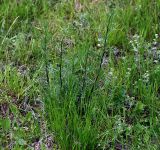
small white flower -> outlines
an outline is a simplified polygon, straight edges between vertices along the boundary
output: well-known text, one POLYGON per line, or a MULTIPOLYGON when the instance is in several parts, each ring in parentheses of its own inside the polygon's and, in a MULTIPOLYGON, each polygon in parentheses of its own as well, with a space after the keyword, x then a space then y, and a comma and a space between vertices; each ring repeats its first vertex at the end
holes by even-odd
POLYGON ((155 34, 155 38, 158 39, 159 35, 157 34, 155 34))
POLYGON ((98 42, 102 42, 103 40, 104 39, 99 37, 98 40, 98 42))
POLYGON ((111 70, 108 74, 110 75, 108 76, 112 76, 113 74, 113 72, 111 70))
POLYGON ((153 48, 150 50, 155 51, 157 50, 157 47, 151 47, 153 48))
POLYGON ((153 45, 157 45, 157 41, 155 41, 154 40, 153 45))
POLYGON ((148 71, 146 71, 146 74, 145 72, 143 76, 142 74, 143 82, 147 82, 145 83, 149 82, 149 76, 150 76, 148 71))
POLYGON ((127 68, 128 71, 131 71, 131 68, 127 68))
POLYGON ((154 63, 158 63, 158 60, 154 60, 154 63))
POLYGON ((135 52, 138 52, 138 49, 139 48, 135 47, 133 48, 135 52))
POLYGON ((101 46, 100 42, 99 44, 98 42, 97 47, 100 48, 101 46))
POLYGON ((126 76, 129 77, 130 76, 130 72, 126 72, 126 76))
POLYGON ((122 60, 125 60, 127 58, 124 56, 123 55, 122 60))

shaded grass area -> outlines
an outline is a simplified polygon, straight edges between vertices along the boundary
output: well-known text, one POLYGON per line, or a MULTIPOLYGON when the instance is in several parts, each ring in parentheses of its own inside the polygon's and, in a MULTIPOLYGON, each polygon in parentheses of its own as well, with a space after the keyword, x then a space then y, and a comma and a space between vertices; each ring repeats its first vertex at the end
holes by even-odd
POLYGON ((114 149, 118 150, 123 149, 159 149, 160 137, 160 125, 159 121, 160 117, 160 44, 160 31, 159 27, 160 7, 160 1, 143 0, 107 1, 100 0, 72 1, 52 1, 48 0, 42 1, 21 0, 17 1, 2 0, 0 6, 0 34, 0 67, 1 71, 0 76, 0 105, 1 111, 0 130, 1 134, 0 139, 2 149, 8 148, 13 149, 33 149, 36 147, 43 149, 54 149, 54 138, 58 149, 114 149), (107 38, 105 34, 108 29, 107 38), (53 140, 49 140, 51 136, 53 140))

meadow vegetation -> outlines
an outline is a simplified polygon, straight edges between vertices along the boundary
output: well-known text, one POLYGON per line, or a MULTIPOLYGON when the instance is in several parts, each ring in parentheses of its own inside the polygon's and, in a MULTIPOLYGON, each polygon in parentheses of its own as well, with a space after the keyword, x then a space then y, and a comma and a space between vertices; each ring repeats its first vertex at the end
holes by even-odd
POLYGON ((25 150, 33 149, 38 150, 42 149, 83 150, 160 150, 160 0, 11 0, 0 0, 0 149, 25 150))

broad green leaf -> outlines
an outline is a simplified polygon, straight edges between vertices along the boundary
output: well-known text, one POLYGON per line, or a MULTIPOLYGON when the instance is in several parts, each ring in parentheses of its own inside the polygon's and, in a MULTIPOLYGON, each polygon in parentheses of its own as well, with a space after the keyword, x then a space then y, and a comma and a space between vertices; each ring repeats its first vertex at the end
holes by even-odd
POLYGON ((8 131, 9 130, 11 126, 11 122, 9 118, 6 118, 2 120, 2 126, 3 130, 8 131))
POLYGON ((137 103, 135 110, 138 111, 142 111, 144 108, 144 104, 140 101, 138 102, 137 103))
POLYGON ((26 141, 23 139, 18 139, 18 144, 22 146, 22 145, 26 145, 26 141))

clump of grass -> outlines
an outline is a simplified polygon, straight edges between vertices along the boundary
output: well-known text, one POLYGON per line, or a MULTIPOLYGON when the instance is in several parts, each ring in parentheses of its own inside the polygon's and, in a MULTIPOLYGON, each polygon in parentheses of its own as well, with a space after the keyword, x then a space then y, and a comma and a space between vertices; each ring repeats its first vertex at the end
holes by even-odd
MULTIPOLYGON (((88 19, 89 23, 84 25, 84 29, 78 29, 78 22, 76 22, 77 26, 75 30, 81 30, 81 33, 75 37, 77 42, 73 49, 66 52, 62 53, 63 49, 61 45, 59 66, 52 65, 49 71, 49 75, 51 79, 47 92, 44 99, 47 112, 46 113, 49 129, 54 132, 61 149, 137 149, 138 147, 150 149, 151 145, 157 150, 157 143, 153 142, 154 139, 158 140, 158 134, 154 134, 158 126, 158 121, 153 122, 152 118, 158 115, 158 108, 152 102, 158 98, 156 92, 158 87, 153 86, 155 83, 149 74, 153 71, 151 66, 157 67, 151 58, 152 56, 148 58, 150 52, 149 47, 145 47, 151 42, 146 41, 148 35, 151 34, 149 30, 151 26, 149 24, 146 28, 140 24, 138 26, 134 25, 142 16, 133 17, 134 11, 138 11, 139 14, 141 10, 134 10, 138 5, 131 5, 129 9, 127 3, 122 6, 123 7, 115 5, 113 21, 110 32, 109 31, 108 48, 104 46, 103 52, 102 56, 100 51, 102 46, 99 42, 107 40, 101 36, 101 40, 97 39, 89 40, 88 37, 91 37, 93 29, 97 30, 96 27, 99 26, 100 28, 105 26, 104 16, 100 14, 99 15, 104 22, 99 24, 94 20, 91 19, 93 15, 87 17, 83 20, 88 19), (122 22, 123 19, 119 19, 120 16, 117 14, 122 14, 126 20, 122 22), (84 40, 89 41, 87 44, 84 40), (138 35, 132 37, 136 33, 138 35), (148 115, 152 113, 152 117, 148 115), (86 28, 87 24, 89 29, 86 28)), ((67 35, 76 34, 72 26, 69 25, 67 35)), ((140 4, 145 6, 145 13, 152 8, 147 7, 148 2, 140 4)), ((151 20, 151 15, 157 16, 151 12, 150 16, 144 16, 151 20)), ((99 7, 103 10, 101 3, 99 7)), ((158 28, 154 30, 157 32, 158 28)))

